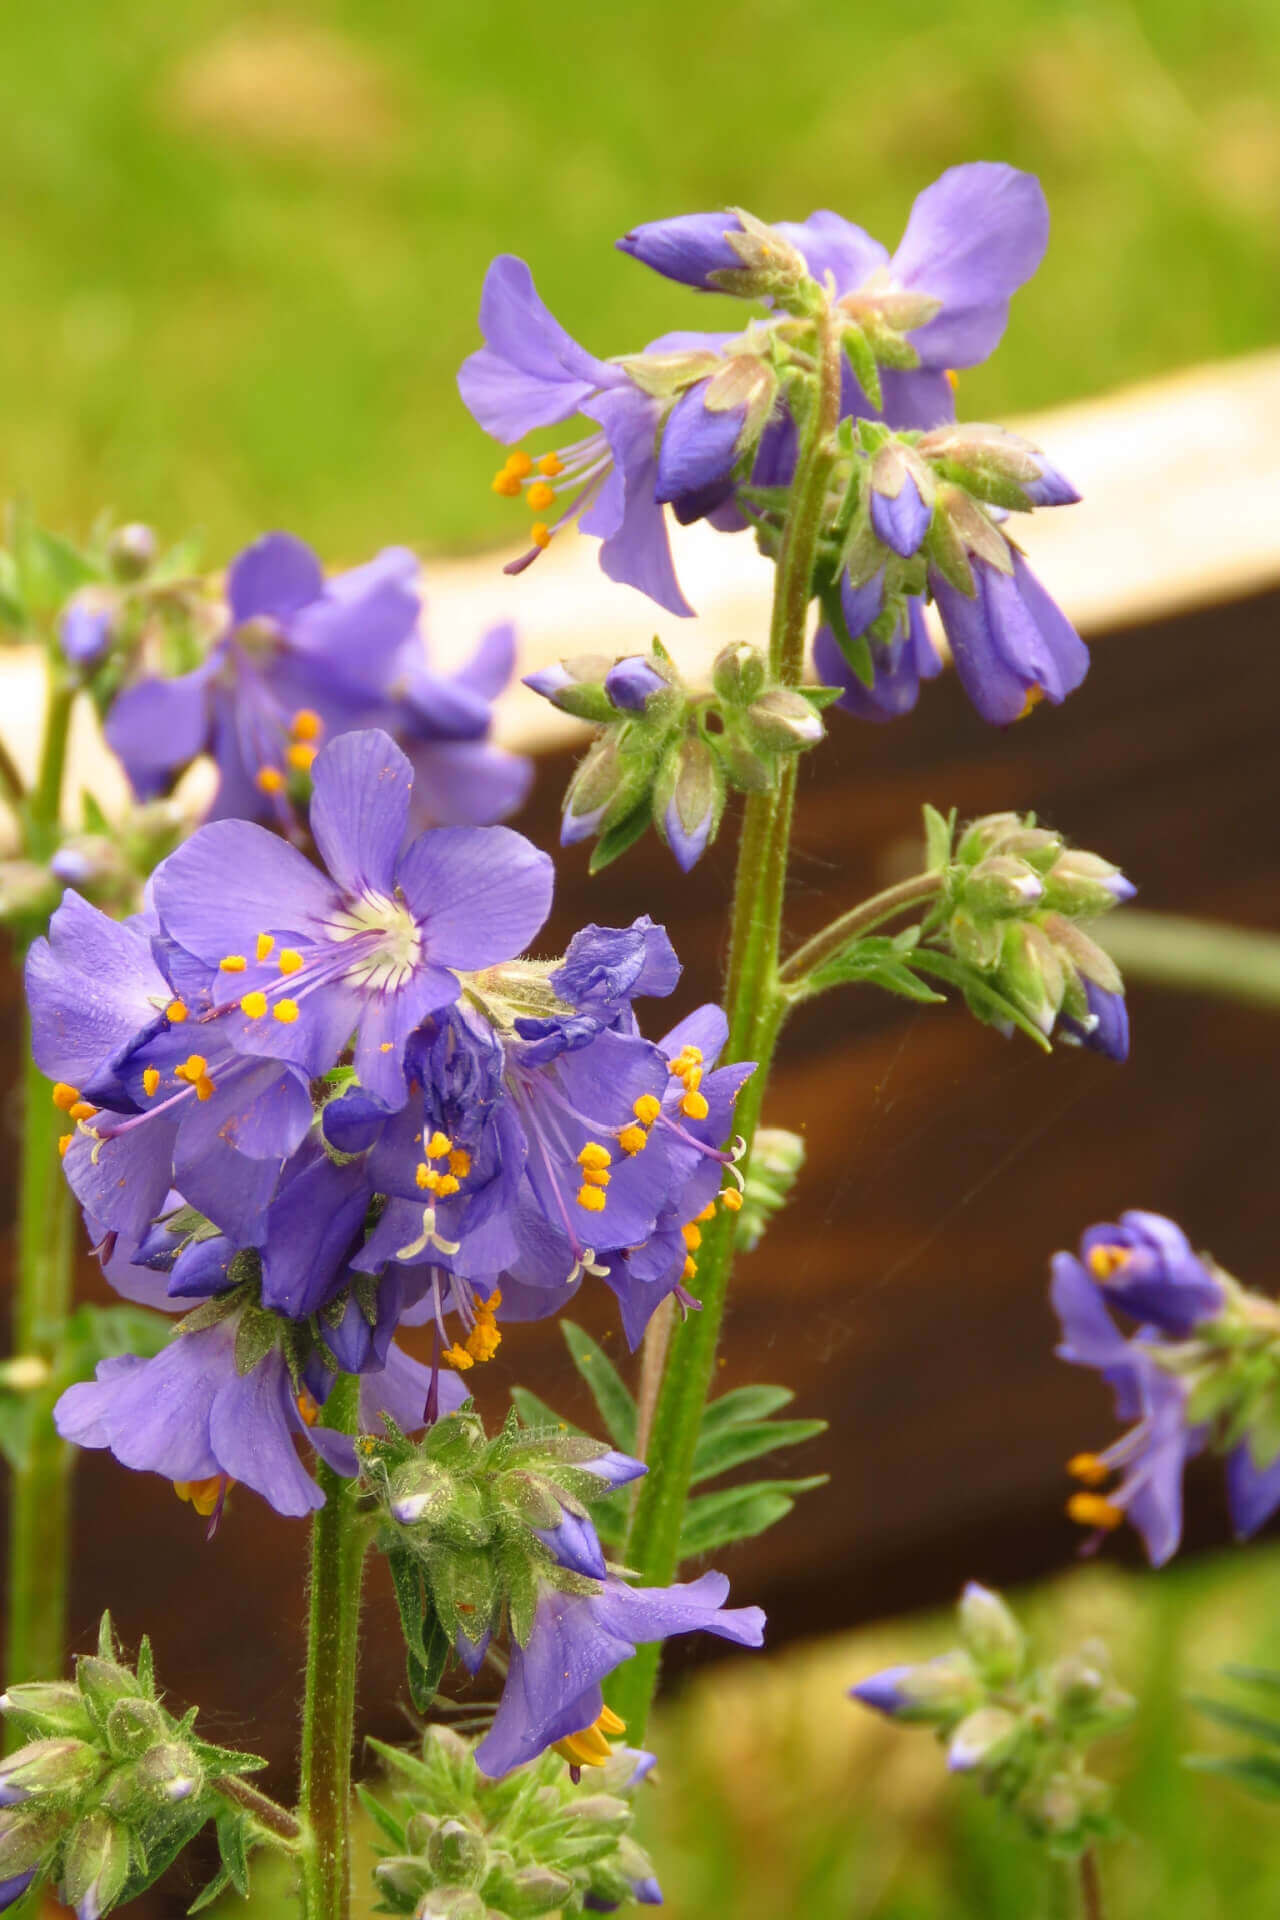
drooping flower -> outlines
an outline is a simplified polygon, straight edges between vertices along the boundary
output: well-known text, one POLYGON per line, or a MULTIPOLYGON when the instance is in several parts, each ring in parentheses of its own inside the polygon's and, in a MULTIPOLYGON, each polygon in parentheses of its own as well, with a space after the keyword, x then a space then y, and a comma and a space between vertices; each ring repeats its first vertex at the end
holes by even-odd
POLYGON ((594 1729, 605 1711, 600 1682, 645 1643, 693 1631, 706 1631, 744 1646, 759 1646, 763 1642, 764 1614, 758 1607, 727 1609, 728 1580, 711 1571, 692 1583, 637 1590, 611 1574, 602 1579, 598 1592, 569 1594, 548 1587, 538 1600, 531 1631, 523 1645, 512 1638, 509 1670, 493 1726, 475 1752, 478 1767, 496 1777, 561 1741, 570 1741, 594 1729))
POLYGON ((489 967, 522 951, 545 919, 551 897, 552 863, 520 836, 503 827, 437 829, 404 846, 413 784, 410 764, 384 733, 377 730, 340 736, 315 761, 311 828, 326 869, 320 872, 289 846, 246 820, 224 820, 204 827, 162 865, 153 881, 157 913, 168 941, 208 971, 216 1021, 236 1051, 283 1060, 314 1076, 334 1067, 354 1034, 354 1066, 364 1089, 393 1111, 405 1101, 404 1054, 409 1037, 423 1019, 458 999, 460 970, 489 967))
POLYGON ((1059 705, 1083 680, 1089 667, 1088 651, 1069 621, 1016 550, 1010 548, 1008 569, 975 555, 971 564, 975 592, 968 594, 947 580, 936 567, 930 569, 930 588, 940 614, 960 681, 982 718, 1001 726, 1020 719, 1042 698, 1059 705))
MULTIPOLYGON (((938 676, 943 664, 927 633, 922 596, 912 595, 903 600, 894 634, 887 640, 867 638, 874 678, 871 687, 853 670, 831 626, 821 625, 814 640, 815 667, 823 684, 843 689, 836 705, 862 718, 881 724, 914 710, 921 681, 938 676)), ((884 577, 881 571, 864 588, 854 589, 843 574, 840 585, 841 610, 847 634, 852 641, 861 639, 881 616, 884 602, 884 577)))

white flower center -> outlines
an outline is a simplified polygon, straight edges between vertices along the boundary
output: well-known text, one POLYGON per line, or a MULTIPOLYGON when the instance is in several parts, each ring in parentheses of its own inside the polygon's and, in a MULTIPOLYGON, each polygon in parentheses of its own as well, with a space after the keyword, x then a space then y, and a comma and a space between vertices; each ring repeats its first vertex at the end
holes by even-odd
POLYGON ((328 923, 333 937, 338 941, 361 940, 361 950, 344 977, 361 988, 386 992, 401 989, 412 976, 422 956, 421 929, 406 905, 385 896, 368 894, 333 917, 328 923))

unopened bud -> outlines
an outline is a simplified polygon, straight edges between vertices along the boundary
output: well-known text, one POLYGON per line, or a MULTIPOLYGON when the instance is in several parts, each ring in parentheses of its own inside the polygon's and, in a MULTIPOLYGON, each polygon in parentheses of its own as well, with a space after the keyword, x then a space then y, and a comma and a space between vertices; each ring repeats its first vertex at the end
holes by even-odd
POLYGON ((108 563, 115 578, 123 582, 132 582, 142 577, 150 569, 156 557, 158 544, 154 531, 143 523, 128 523, 115 530, 108 541, 107 548, 108 563))
POLYGON ((181 1743, 168 1742, 151 1748, 138 1763, 138 1776, 141 1787, 155 1799, 164 1804, 176 1804, 191 1797, 203 1784, 203 1770, 194 1752, 181 1743))
POLYGON ((653 789, 653 820, 684 872, 690 870, 716 835, 725 801, 725 779, 715 755, 700 735, 690 732, 666 754, 653 789))
POLYGON ((473 1889, 451 1886, 429 1890, 415 1910, 415 1920, 487 1920, 488 1910, 487 1904, 473 1889))
POLYGON ((604 689, 614 707, 629 712, 643 713, 651 698, 670 691, 670 683, 648 658, 640 655, 631 655, 618 660, 610 669, 604 681, 604 689))
POLYGON ((432 1876, 430 1870, 422 1860, 406 1856, 396 1856, 382 1859, 373 1870, 373 1879, 380 1893, 397 1901, 416 1901, 432 1887, 432 1876))
POLYGON ((168 1727, 159 1707, 148 1699, 136 1697, 120 1700, 111 1708, 106 1721, 107 1743, 116 1758, 135 1758, 168 1736, 168 1727))
POLYGON ((130 1851, 128 1831, 99 1809, 90 1813, 75 1826, 64 1859, 62 1891, 65 1899, 77 1909, 81 1920, 95 1920, 114 1905, 128 1878, 130 1851))
POLYGON ((51 1738, 32 1742, 20 1748, 0 1763, 0 1805, 14 1805, 43 1793, 75 1793, 101 1770, 102 1760, 96 1748, 86 1742, 71 1738, 51 1738))
POLYGON ((58 635, 64 657, 74 666, 83 669, 96 665, 110 649, 115 631, 116 607, 114 598, 106 588, 86 587, 75 594, 64 610, 58 624, 58 635))
POLYGON ((613 664, 609 656, 585 655, 562 661, 525 677, 524 684, 561 710, 577 718, 600 724, 616 718, 615 707, 604 690, 604 681, 613 664))
POLYGON ((482 1838, 471 1826, 458 1819, 446 1819, 435 1828, 426 1845, 426 1859, 434 1874, 440 1879, 459 1886, 479 1886, 488 1868, 488 1851, 482 1838))
POLYGON ((726 646, 716 657, 712 667, 712 685, 719 698, 733 706, 749 706, 764 690, 767 679, 767 664, 761 651, 745 641, 726 646))
POLYGON ((1058 914, 1042 915, 1040 923, 1046 935, 1060 955, 1084 977, 1109 994, 1123 993, 1123 979, 1114 961, 1081 927, 1058 914))
POLYGON ((948 1744, 948 1768, 960 1772, 992 1767, 1007 1759, 1018 1742, 1021 1729, 1018 1718, 1007 1710, 996 1706, 982 1706, 962 1720, 950 1737, 948 1744))
POLYGON ((948 937, 953 951, 959 959, 981 971, 986 971, 996 966, 999 960, 1003 939, 1003 928, 1000 921, 993 919, 978 920, 962 907, 951 915, 948 924, 948 937))
POLYGON ((575 1820, 581 1824, 620 1829, 626 1826, 631 1818, 631 1808, 627 1802, 612 1795, 601 1793, 593 1793, 576 1798, 573 1803, 575 1820))
POLYGON ((107 1711, 114 1702, 121 1699, 136 1699, 141 1697, 141 1689, 136 1677, 130 1670, 111 1660, 95 1655, 80 1655, 76 1662, 76 1678, 79 1689, 101 1712, 107 1711))
POLYGON ((567 846, 602 832, 631 813, 643 798, 651 782, 651 763, 647 755, 621 751, 616 728, 596 740, 579 766, 567 790, 560 842, 567 846))
POLYGON ((970 869, 963 879, 963 900, 974 916, 1007 915, 1023 912, 1040 902, 1045 892, 1044 884, 1034 869, 1019 859, 1002 853, 987 856, 970 869))
POLYGON ((891 1718, 945 1725, 971 1713, 983 1696, 971 1658, 962 1653, 949 1653, 919 1664, 889 1667, 850 1688, 851 1697, 891 1718))
POLYGON ((783 752, 797 751, 814 746, 824 738, 825 728, 820 715, 802 694, 790 688, 772 688, 751 705, 746 715, 746 730, 754 744, 768 751, 783 752))
POLYGON ((43 1733, 87 1738, 93 1733, 93 1725, 79 1690, 72 1682, 27 1683, 12 1684, 0 1698, 0 1710, 32 1722, 43 1733))
POLYGON ((1051 1032, 1065 993, 1066 973, 1053 944, 1039 926, 1024 921, 1015 921, 1006 925, 999 966, 999 984, 1001 989, 1046 1036, 1051 1032))
POLYGON ((1080 849, 1069 849, 1060 855, 1046 875, 1045 905, 1066 914, 1100 914, 1133 898, 1137 890, 1120 870, 1098 855, 1080 849))
POLYGON ((1001 1685, 1017 1676, 1024 1663, 1026 1651, 1024 1635, 1012 1613, 999 1595, 975 1581, 965 1586, 959 1608, 960 1628, 966 1644, 985 1680, 991 1685, 1001 1685))
POLYGON ((0 1883, 37 1867, 65 1829, 68 1819, 66 1812, 44 1801, 38 1800, 0 1811, 0 1883))
POLYGON ((498 1890, 502 1911, 516 1920, 530 1920, 565 1906, 573 1892, 573 1881, 569 1876, 547 1866, 536 1865, 524 1868, 503 1879, 498 1890))

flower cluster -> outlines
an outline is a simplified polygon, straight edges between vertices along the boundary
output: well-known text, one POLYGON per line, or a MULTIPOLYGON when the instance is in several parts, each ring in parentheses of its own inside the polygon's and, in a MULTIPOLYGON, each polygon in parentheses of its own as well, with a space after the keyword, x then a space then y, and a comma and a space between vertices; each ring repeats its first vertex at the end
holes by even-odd
POLYGON ((104 709, 106 738, 120 759, 139 801, 165 794, 198 755, 212 755, 219 778, 209 817, 259 820, 293 834, 306 810, 310 769, 321 744, 355 728, 382 727, 397 740, 414 765, 417 824, 478 825, 507 816, 524 800, 530 777, 529 763, 494 746, 489 739, 492 702, 512 675, 513 630, 502 626, 485 635, 471 659, 451 675, 431 669, 421 632, 420 563, 406 548, 389 548, 365 565, 326 579, 315 555, 298 538, 273 532, 244 550, 227 569, 225 597, 213 603, 188 582, 179 597, 167 577, 133 579, 127 587, 86 589, 69 604, 61 620, 61 645, 104 709))
POLYGON ((564 711, 595 722, 601 729, 566 793, 562 845, 598 837, 591 870, 597 871, 630 846, 651 821, 687 872, 715 838, 729 787, 749 792, 776 787, 783 759, 817 744, 825 735, 820 713, 832 696, 822 688, 793 689, 774 683, 763 655, 746 643, 730 644, 715 658, 708 690, 687 688, 665 648, 655 639, 651 656, 577 657, 527 676, 525 684, 564 711))
POLYGON ((419 1685, 426 1704, 447 1658, 454 1657, 475 1675, 495 1642, 505 1635, 508 1661, 500 1700, 490 1729, 475 1751, 475 1766, 496 1777, 554 1747, 576 1773, 610 1760, 609 1738, 626 1730, 604 1704, 600 1682, 645 1643, 699 1630, 751 1647, 762 1643, 764 1616, 758 1607, 725 1609, 729 1583, 718 1572, 672 1587, 634 1588, 607 1562, 590 1505, 646 1473, 643 1462, 563 1430, 522 1427, 513 1412, 493 1442, 472 1410, 439 1421, 418 1446, 396 1433, 360 1445, 363 1468, 379 1496, 384 1518, 382 1545, 392 1559, 412 1659, 428 1667, 419 1685))
POLYGON ((165 1709, 156 1688, 149 1645, 143 1641, 135 1670, 123 1663, 108 1617, 103 1618, 97 1655, 77 1657, 75 1682, 34 1682, 12 1685, 0 1701, 7 1718, 28 1738, 0 1764, 0 1910, 14 1905, 34 1884, 53 1886, 81 1920, 98 1920, 145 1887, 212 1816, 230 1812, 216 1786, 266 1764, 258 1758, 212 1745, 196 1737, 194 1708, 179 1721, 165 1709))
POLYGON ((1094 1640, 1043 1668, 1033 1664, 1023 1632, 1003 1600, 989 1589, 970 1582, 957 1609, 963 1646, 921 1664, 890 1667, 852 1687, 851 1697, 892 1719, 932 1727, 946 1748, 949 1769, 971 1774, 1056 1854, 1072 1857, 1113 1831, 1107 1784, 1087 1772, 1087 1748, 1096 1740, 1126 1725, 1136 1704, 1111 1681, 1106 1646, 1094 1640))
POLYGON ((479 312, 485 343, 459 374, 462 397, 481 426, 508 445, 581 413, 597 422, 596 434, 535 456, 515 445, 492 483, 500 496, 523 497, 534 514, 531 548, 508 571, 526 568, 569 520, 601 538, 603 569, 680 616, 691 612, 674 573, 663 511, 730 531, 752 526, 765 552, 779 552, 797 458, 797 419, 811 409, 827 342, 841 354, 840 422, 813 590, 824 604, 817 665, 851 711, 885 720, 914 706, 920 682, 941 669, 922 620, 926 598, 936 601, 962 682, 983 718, 1006 725, 1043 699, 1058 703, 1085 678, 1088 652, 1000 525, 1009 513, 1074 502, 1077 493, 1038 449, 997 427, 954 424, 954 370, 984 361, 1001 339, 1012 295, 1037 269, 1047 241, 1048 213, 1037 181, 1006 166, 981 163, 951 169, 919 196, 895 254, 831 211, 769 226, 740 210, 663 220, 636 229, 618 244, 631 257, 685 286, 762 301, 765 311, 740 334, 678 332, 660 337, 640 352, 604 362, 579 347, 540 302, 526 264, 506 255, 491 266, 479 312))
POLYGON ((1174 1555, 1181 1540, 1183 1475, 1187 1460, 1206 1450, 1225 1456, 1228 1499, 1237 1536, 1252 1536, 1280 1506, 1280 1305, 1245 1288, 1207 1257, 1196 1255, 1179 1226, 1158 1214, 1130 1210, 1117 1222, 1091 1226, 1082 1237, 1078 1256, 1061 1251, 1052 1260, 1052 1301, 1062 1327, 1061 1358, 1097 1370, 1114 1393, 1117 1416, 1133 1423, 1119 1441, 1101 1452, 1080 1452, 1067 1464, 1081 1487, 1068 1501, 1069 1516, 1090 1530, 1093 1544, 1128 1520, 1140 1534, 1152 1564, 1161 1565, 1174 1555))
POLYGON ((466 1371, 498 1346, 498 1319, 555 1312, 591 1273, 613 1288, 633 1344, 656 1306, 672 1292, 691 1305, 701 1219, 740 1200, 730 1119, 747 1067, 715 1068, 726 1024, 714 1006, 688 1016, 658 1045, 640 1036, 631 1000, 673 990, 680 968, 664 932, 644 918, 628 929, 584 929, 558 965, 521 960, 551 902, 551 862, 509 828, 442 828, 411 836, 413 768, 383 732, 342 734, 316 756, 310 826, 323 868, 259 825, 230 819, 204 826, 157 869, 145 914, 117 924, 69 892, 27 965, 35 1055, 68 1119, 63 1164, 113 1284, 124 1296, 185 1313, 177 1338, 153 1360, 109 1359, 58 1403, 63 1435, 164 1475, 214 1509, 231 1480, 245 1480, 285 1513, 302 1513, 322 1501, 293 1444, 303 1436, 339 1471, 354 1472, 351 1441, 318 1418, 337 1370, 363 1374, 363 1426, 387 1416, 409 1431, 462 1399, 461 1383, 421 1367, 393 1345, 398 1324, 433 1321, 451 1367, 466 1371))
POLYGON ((447 1727, 429 1727, 419 1755, 370 1742, 384 1761, 396 1790, 396 1809, 380 1808, 379 1826, 396 1851, 384 1852, 372 1876, 385 1910, 427 1920, 526 1920, 536 1915, 611 1911, 625 1903, 661 1904, 663 1899, 649 1860, 632 1835, 634 1794, 655 1767, 654 1755, 631 1749, 614 1749, 584 1791, 551 1755, 524 1772, 493 1780, 478 1768, 471 1743, 447 1727))

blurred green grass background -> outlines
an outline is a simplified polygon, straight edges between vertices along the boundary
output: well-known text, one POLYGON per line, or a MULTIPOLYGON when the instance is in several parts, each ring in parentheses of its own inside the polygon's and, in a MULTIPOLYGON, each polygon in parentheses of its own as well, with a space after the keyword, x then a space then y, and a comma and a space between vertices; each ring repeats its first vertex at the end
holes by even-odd
POLYGON ((653 279, 610 247, 632 223, 680 210, 739 203, 778 218, 830 204, 894 242, 914 193, 948 164, 1001 157, 1042 173, 1054 211, 1052 247, 995 363, 966 380, 962 404, 977 417, 1055 401, 1280 339, 1280 10, 1273 0, 1222 0, 1210 20, 1200 0, 1085 0, 1029 6, 1010 0, 952 0, 928 9, 795 5, 793 0, 650 0, 646 8, 542 9, 517 0, 294 0, 292 5, 216 0, 59 0, 58 6, 7 8, 0 32, 0 257, 4 263, 0 492, 25 491, 50 522, 82 527, 103 504, 173 529, 202 526, 213 558, 267 525, 292 525, 336 561, 397 539, 438 551, 515 538, 516 522, 488 490, 493 451, 461 411, 452 380, 471 346, 484 265, 501 248, 525 253, 551 306, 597 352, 626 352, 669 326, 714 324, 713 304, 653 279))

